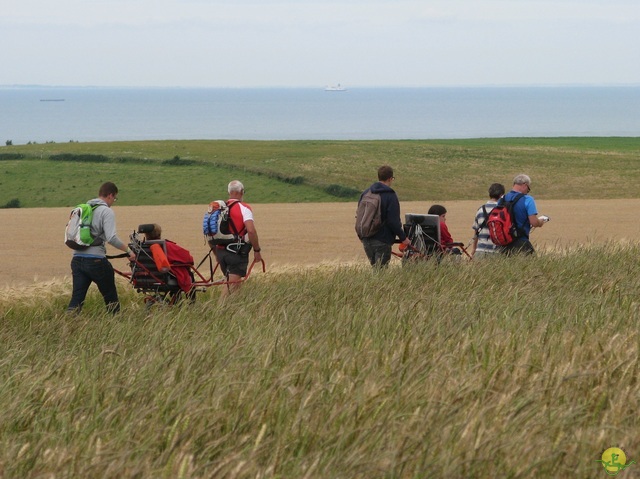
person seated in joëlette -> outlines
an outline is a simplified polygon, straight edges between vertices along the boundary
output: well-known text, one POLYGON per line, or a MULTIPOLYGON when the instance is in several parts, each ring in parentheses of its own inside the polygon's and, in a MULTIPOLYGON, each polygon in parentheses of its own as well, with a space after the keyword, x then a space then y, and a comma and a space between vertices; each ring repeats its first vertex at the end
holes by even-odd
POLYGON ((434 204, 428 209, 428 214, 438 215, 440 218, 440 238, 441 248, 443 252, 453 254, 463 254, 458 247, 447 246, 454 243, 453 239, 448 229, 446 222, 446 217, 447 211, 445 207, 438 204, 434 204))
MULTIPOLYGON (((162 247, 158 244, 151 244, 150 249, 158 271, 163 272, 170 272, 175 276, 179 286, 184 292, 189 292, 191 288, 193 280, 191 268, 194 264, 193 258, 189 251, 172 241, 165 239, 166 256, 162 247)), ((162 231, 159 224, 153 224, 153 230, 144 233, 146 240, 161 240, 162 231)))

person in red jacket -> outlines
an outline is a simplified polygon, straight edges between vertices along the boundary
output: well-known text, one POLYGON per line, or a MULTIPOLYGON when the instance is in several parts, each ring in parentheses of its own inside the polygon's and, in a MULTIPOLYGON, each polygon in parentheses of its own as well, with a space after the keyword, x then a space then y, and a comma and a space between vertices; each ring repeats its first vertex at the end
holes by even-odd
POLYGON ((452 236, 449 231, 446 222, 446 215, 447 211, 445 207, 441 205, 435 204, 428 209, 428 214, 438 215, 440 218, 440 238, 441 248, 443 252, 457 254, 461 254, 460 249, 456 247, 446 246, 454 243, 452 236))
MULTIPOLYGON (((185 293, 189 292, 191 288, 193 279, 191 271, 191 267, 194 263, 193 258, 189 251, 169 240, 165 240, 166 256, 160 244, 151 244, 150 249, 155 263, 158 270, 162 272, 170 272, 175 276, 179 286, 185 293)), ((162 230, 159 224, 153 224, 153 230, 145 233, 146 240, 157 240, 161 239, 162 230)))

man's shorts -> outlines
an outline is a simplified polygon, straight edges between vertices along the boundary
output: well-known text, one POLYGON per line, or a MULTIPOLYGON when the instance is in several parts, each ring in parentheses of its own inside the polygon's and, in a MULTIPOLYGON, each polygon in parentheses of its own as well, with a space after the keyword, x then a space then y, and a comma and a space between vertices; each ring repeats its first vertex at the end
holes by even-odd
POLYGON ((222 271, 225 276, 232 274, 245 277, 247 273, 249 258, 249 254, 234 253, 224 249, 216 248, 215 252, 217 260, 220 265, 222 271))
POLYGON ((508 246, 501 248, 501 253, 509 256, 517 254, 520 255, 531 255, 535 254, 535 250, 532 244, 528 239, 524 238, 518 238, 508 246))

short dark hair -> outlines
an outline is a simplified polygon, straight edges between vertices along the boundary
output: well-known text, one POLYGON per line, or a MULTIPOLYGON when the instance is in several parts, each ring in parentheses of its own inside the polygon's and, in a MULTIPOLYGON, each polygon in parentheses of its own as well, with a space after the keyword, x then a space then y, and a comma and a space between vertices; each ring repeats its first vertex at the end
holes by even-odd
POLYGON ((492 184, 491 184, 488 191, 489 195, 490 198, 494 199, 498 199, 504 195, 505 193, 505 186, 499 183, 494 183, 492 184))
POLYGON ((387 165, 382 165, 378 170, 378 180, 381 181, 386 181, 394 176, 393 168, 387 165))
POLYGON ((447 211, 445 207, 436 203, 429 208, 428 213, 429 214, 442 215, 447 213, 447 211))
POLYGON ((103 198, 108 196, 112 194, 114 195, 118 194, 118 189, 116 185, 112 182, 106 182, 101 185, 101 186, 99 190, 98 196, 103 198))

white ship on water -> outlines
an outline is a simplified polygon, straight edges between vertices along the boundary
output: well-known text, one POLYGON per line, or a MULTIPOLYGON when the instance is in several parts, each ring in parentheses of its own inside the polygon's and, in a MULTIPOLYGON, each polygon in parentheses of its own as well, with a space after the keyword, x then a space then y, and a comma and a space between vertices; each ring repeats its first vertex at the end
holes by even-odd
POLYGON ((332 85, 325 87, 325 91, 346 91, 347 89, 341 86, 342 85, 338 83, 337 85, 332 85))

